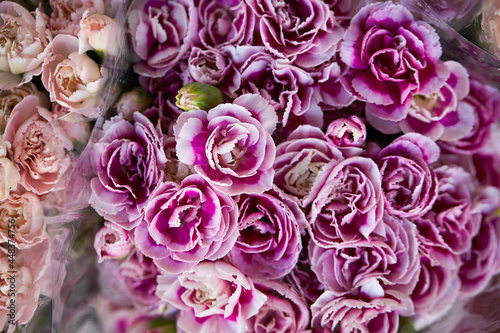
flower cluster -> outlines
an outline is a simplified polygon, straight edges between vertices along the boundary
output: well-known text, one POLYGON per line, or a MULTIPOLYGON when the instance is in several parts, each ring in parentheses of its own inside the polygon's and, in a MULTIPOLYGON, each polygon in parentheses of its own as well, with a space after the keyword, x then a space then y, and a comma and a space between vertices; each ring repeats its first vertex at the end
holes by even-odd
POLYGON ((178 332, 397 332, 404 316, 419 330, 439 319, 459 299, 478 295, 500 270, 500 227, 497 209, 500 203, 499 173, 494 165, 481 162, 500 159, 500 152, 492 143, 500 113, 500 92, 459 62, 445 59, 438 32, 403 5, 390 2, 362 4, 356 1, 291 0, 151 0, 132 2, 125 26, 131 54, 131 69, 137 75, 117 102, 116 115, 106 120, 90 152, 92 169, 90 204, 105 220, 93 243, 100 259, 101 287, 119 295, 103 308, 117 322, 104 324, 103 330, 111 332, 125 312, 135 313, 126 326, 132 329, 134 320, 152 323, 161 319, 165 328, 175 322, 178 332), (106 280, 106 276, 116 277, 116 284, 106 280))

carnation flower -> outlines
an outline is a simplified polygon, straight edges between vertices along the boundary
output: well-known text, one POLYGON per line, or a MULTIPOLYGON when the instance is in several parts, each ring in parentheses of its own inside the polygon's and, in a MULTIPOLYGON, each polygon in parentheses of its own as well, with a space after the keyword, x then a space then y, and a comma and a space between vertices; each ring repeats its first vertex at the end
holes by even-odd
POLYGON ((500 264, 500 242, 499 238, 500 234, 500 218, 490 216, 483 219, 480 229, 472 241, 471 248, 461 255, 462 265, 458 273, 461 281, 460 298, 464 298, 474 296, 480 293, 487 285, 493 276, 499 272, 500 264))
POLYGON ((195 1, 200 23, 199 33, 201 43, 208 49, 214 49, 229 45, 245 45, 252 44, 256 18, 254 14, 245 1, 221 0, 197 0, 195 1))
POLYGON ((73 111, 87 116, 96 118, 99 114, 99 108, 95 105, 98 94, 103 85, 107 75, 104 69, 100 69, 98 64, 85 54, 78 54, 78 38, 67 35, 57 35, 52 42, 52 54, 44 61, 44 71, 42 75, 42 82, 49 93, 51 101, 59 104, 73 111))
POLYGON ((0 202, 0 243, 9 244, 13 241, 18 249, 23 249, 30 248, 48 238, 42 204, 38 196, 28 191, 23 194, 12 194, 7 198, 0 202))
POLYGON ((409 10, 400 5, 388 2, 370 4, 364 7, 354 16, 348 29, 346 30, 340 52, 342 60, 352 69, 341 79, 348 91, 360 100, 367 102, 366 110, 378 118, 394 121, 398 121, 406 117, 414 94, 426 95, 439 89, 445 82, 449 75, 449 70, 442 62, 438 61, 442 52, 437 33, 429 24, 421 21, 415 21, 409 10))
POLYGON ((287 197, 299 203, 301 207, 307 206, 314 198, 309 195, 315 180, 324 165, 332 161, 339 161, 343 159, 341 152, 332 145, 329 144, 324 134, 319 128, 308 125, 301 125, 288 136, 286 141, 282 142, 277 146, 276 159, 273 166, 276 172, 274 182, 279 189, 285 193, 287 197))
POLYGON ((116 22, 108 16, 100 14, 95 14, 89 15, 89 11, 86 11, 80 22, 80 31, 78 32, 79 48, 79 52, 80 54, 93 49, 97 51, 103 52, 108 56, 116 57, 119 52, 119 41, 121 37, 121 33, 120 28, 116 22))
POLYGON ((116 116, 104 124, 104 135, 93 146, 91 156, 92 165, 97 176, 91 180, 92 194, 89 201, 93 208, 106 219, 119 225, 129 231, 141 222, 143 214, 148 198, 163 177, 162 170, 167 160, 163 150, 161 132, 143 115, 136 111, 133 124, 116 116))
POLYGON ((407 133, 412 132, 416 132, 429 137, 435 140, 453 141, 461 138, 468 134, 473 129, 473 113, 472 106, 468 103, 462 101, 469 93, 469 78, 466 69, 458 63, 453 61, 449 61, 444 63, 450 69, 450 76, 445 84, 438 90, 430 94, 425 95, 417 94, 413 96, 409 110, 408 117, 402 120, 399 125, 403 132, 407 133))
POLYGON ((270 54, 259 47, 253 46, 244 46, 246 47, 227 48, 226 51, 230 56, 231 60, 238 73, 234 75, 235 82, 230 83, 227 87, 221 87, 225 93, 234 98, 235 97, 247 93, 259 94, 270 102, 279 115, 280 120, 284 126, 288 124, 288 120, 292 115, 300 116, 313 113, 320 110, 314 99, 314 81, 310 74, 304 70, 283 59, 276 59, 270 54))
POLYGON ((333 293, 329 291, 325 291, 315 303, 311 306, 312 316, 312 324, 313 328, 325 328, 332 331, 338 330, 341 332, 350 332, 397 333, 399 325, 399 317, 396 311, 400 303, 396 300, 391 298, 379 298, 367 301, 347 296, 338 297, 333 293))
POLYGON ((49 0, 51 11, 49 23, 51 32, 55 35, 62 34, 71 35, 76 37, 80 29, 80 22, 86 11, 90 11, 91 14, 104 14, 105 8, 103 0, 49 0))
POLYGON ((438 160, 440 148, 433 141, 428 138, 415 133, 409 133, 398 138, 382 150, 378 155, 378 163, 382 179, 382 185, 385 202, 385 209, 392 214, 404 217, 421 216, 427 211, 431 209, 437 197, 438 191, 438 181, 434 171, 428 166, 438 160))
POLYGON ((0 247, 0 284, 2 287, 0 290, 0 328, 13 327, 6 322, 11 319, 20 326, 29 322, 38 306, 38 301, 42 288, 48 287, 43 281, 44 276, 49 266, 50 259, 49 244, 47 240, 32 247, 15 252, 15 258, 14 263, 10 262, 7 248, 0 247), (10 295, 12 286, 15 291, 15 299, 10 295), (14 304, 14 311, 12 312, 12 304, 14 304), (11 265, 15 265, 13 269, 11 265))
POLYGON ((350 157, 339 162, 333 161, 324 166, 322 171, 318 176, 310 194, 314 199, 308 219, 310 224, 308 228, 314 241, 319 245, 326 248, 339 246, 344 247, 364 239, 368 239, 372 233, 382 235, 384 234, 384 227, 381 221, 384 209, 380 172, 374 161, 364 157, 350 157))
POLYGON ((96 233, 94 241, 94 247, 99 258, 99 262, 101 262, 105 259, 120 259, 126 257, 132 251, 133 247, 132 243, 130 241, 127 231, 115 224, 108 221, 106 221, 101 229, 96 233))
POLYGON ((459 115, 459 119, 454 118, 450 119, 449 123, 454 124, 464 119, 463 122, 468 122, 472 128, 467 134, 455 140, 451 140, 441 141, 439 144, 445 151, 457 154, 468 154, 477 152, 486 145, 491 136, 492 126, 500 118, 500 92, 495 88, 487 84, 482 80, 476 77, 470 76, 470 87, 469 94, 463 99, 463 103, 468 104, 471 108, 465 109, 470 113, 462 115, 459 115))
POLYGON ((42 63, 47 56, 49 51, 49 47, 52 36, 46 26, 46 22, 41 10, 37 9, 33 14, 20 5, 11 1, 2 1, 0 4, 0 34, 3 38, 0 42, 0 89, 10 89, 18 85, 31 81, 32 77, 42 72, 42 63))
POLYGON ((257 314, 249 319, 249 328, 248 333, 274 332, 279 333, 292 332, 305 333, 310 321, 310 312, 309 307, 305 301, 296 292, 280 282, 267 280, 265 281, 259 281, 255 283, 256 288, 267 296, 267 300, 259 310, 257 314))
POLYGON ((146 255, 154 259, 155 263, 165 271, 175 273, 189 269, 199 262, 206 259, 213 260, 223 257, 228 253, 234 244, 238 235, 237 221, 238 209, 233 199, 208 185, 206 181, 199 175, 192 175, 185 178, 180 184, 169 182, 163 183, 150 195, 145 212, 144 220, 136 229, 134 235, 134 241, 137 247, 146 255))
POLYGON ((139 74, 151 77, 159 77, 163 76, 173 67, 177 64, 182 57, 186 54, 197 38, 198 30, 198 20, 194 5, 192 0, 171 0, 165 1, 151 0, 146 2, 136 1, 136 5, 128 15, 128 24, 132 42, 133 48, 140 60, 133 68, 139 74))
POLYGON ((35 96, 29 96, 14 107, 3 137, 5 141, 10 143, 12 152, 10 155, 18 170, 21 177, 20 183, 27 189, 37 194, 44 194, 59 188, 63 185, 61 181, 71 162, 70 158, 61 144, 66 140, 65 133, 55 131, 48 120, 52 120, 50 111, 39 105, 39 99, 35 96))
POLYGON ((294 2, 276 0, 268 2, 260 0, 249 0, 247 2, 259 18, 259 31, 263 42, 266 48, 277 57, 295 59, 295 58, 308 64, 318 64, 329 58, 331 53, 336 49, 337 44, 341 39, 344 31, 336 22, 333 13, 323 1, 315 0, 305 0, 294 2))
POLYGON ((222 261, 215 262, 203 262, 194 267, 191 271, 181 274, 163 293, 159 293, 160 297, 181 310, 177 320, 177 326, 187 333, 206 333, 227 332, 242 333, 248 330, 248 319, 256 314, 268 298, 261 292, 255 288, 251 280, 243 275, 239 270, 229 264, 222 261))
POLYGON ((232 263, 244 273, 250 276, 264 279, 274 279, 282 277, 290 272, 296 264, 302 247, 300 235, 306 224, 305 218, 295 202, 290 202, 280 197, 276 191, 271 190, 261 194, 244 194, 239 197, 238 205, 240 214, 238 220, 240 232, 236 243, 229 253, 229 257, 232 263))
POLYGON ((159 269, 154 263, 152 259, 145 256, 137 250, 134 250, 126 259, 119 263, 118 271, 123 279, 123 285, 128 292, 130 298, 137 309, 144 313, 151 315, 159 315, 165 310, 166 306, 156 294, 158 284, 157 279, 160 273, 159 269))
POLYGON ((180 162, 192 166, 193 170, 207 180, 212 186, 226 194, 233 195, 244 193, 261 193, 271 188, 274 172, 272 167, 275 157, 275 149, 274 142, 270 134, 274 131, 277 122, 276 115, 272 107, 261 96, 248 94, 239 97, 231 104, 227 103, 218 105, 208 111, 194 110, 181 114, 177 120, 174 131, 177 142, 176 150, 180 162))
POLYGON ((415 226, 407 220, 401 220, 386 213, 383 220, 386 227, 386 236, 368 241, 360 241, 348 247, 325 249, 310 241, 309 252, 311 267, 327 290, 339 296, 358 292, 365 297, 372 298, 393 296, 398 298, 402 303, 398 313, 409 316, 413 314, 413 307, 410 300, 410 295, 417 282, 420 271, 420 261, 415 226))

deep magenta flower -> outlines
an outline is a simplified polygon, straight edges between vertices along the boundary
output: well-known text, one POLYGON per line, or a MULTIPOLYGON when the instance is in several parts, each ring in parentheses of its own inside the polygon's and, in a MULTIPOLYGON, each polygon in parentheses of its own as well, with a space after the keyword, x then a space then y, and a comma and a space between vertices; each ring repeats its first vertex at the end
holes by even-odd
POLYGON ((191 268, 199 262, 206 259, 213 260, 223 257, 231 250, 238 236, 237 218, 238 214, 238 207, 232 198, 213 188, 200 175, 190 175, 184 179, 180 185, 172 182, 163 182, 149 198, 145 212, 144 221, 135 229, 134 238, 136 246, 146 255, 154 259, 155 263, 165 271, 175 273, 191 268))
POLYGON ((308 228, 314 241, 319 245, 326 248, 333 247, 345 247, 364 239, 369 239, 371 234, 384 234, 382 219, 384 207, 381 183, 381 177, 378 167, 372 159, 364 157, 350 157, 339 162, 335 161, 323 166, 323 171, 318 175, 311 191, 311 197, 314 198, 308 218, 310 224, 308 228))
POLYGON ((265 99, 257 95, 247 94, 235 99, 232 104, 228 103, 218 105, 207 112, 200 110, 192 110, 180 115, 174 128, 177 144, 176 148, 179 161, 192 167, 194 171, 208 181, 212 186, 229 195, 235 195, 245 193, 261 193, 271 188, 274 174, 273 164, 275 157, 275 147, 271 134, 277 125, 277 117, 274 110, 265 99))
POLYGON ((167 161, 163 147, 161 133, 144 115, 135 112, 133 124, 119 116, 113 118, 105 123, 103 128, 104 134, 92 148, 91 155, 91 160, 96 176, 91 181, 92 193, 89 202, 96 211, 106 219, 119 225, 129 231, 140 223, 143 215, 143 210, 147 203, 149 197, 163 177, 162 169, 167 161))
POLYGON ((341 78, 346 88, 360 100, 367 102, 366 110, 379 118, 398 122, 406 116, 413 97, 416 93, 426 95, 439 89, 445 82, 449 75, 449 70, 443 63, 438 61, 442 52, 437 33, 429 24, 421 21, 415 21, 409 10, 400 5, 389 2, 378 2, 364 7, 354 16, 349 27, 345 33, 340 52, 342 61, 351 67, 349 73, 341 78))
POLYGON ((238 204, 240 214, 238 218, 239 236, 229 255, 231 262, 244 273, 248 276, 265 279, 273 279, 280 278, 289 273, 296 266, 302 246, 300 235, 307 222, 303 213, 295 202, 289 201, 283 198, 273 189, 262 194, 244 194, 240 196, 238 204))

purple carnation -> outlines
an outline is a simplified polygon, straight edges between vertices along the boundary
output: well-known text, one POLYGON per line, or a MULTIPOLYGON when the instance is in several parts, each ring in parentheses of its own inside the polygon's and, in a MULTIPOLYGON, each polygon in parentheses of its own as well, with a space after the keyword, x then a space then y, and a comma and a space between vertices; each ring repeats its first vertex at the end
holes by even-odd
POLYGON ((192 166, 193 170, 207 180, 212 186, 229 195, 234 195, 244 193, 261 193, 271 188, 274 174, 273 164, 275 157, 275 149, 274 142, 270 134, 274 131, 277 121, 277 117, 275 112, 265 99, 257 95, 246 94, 241 96, 234 100, 233 104, 221 104, 208 111, 196 110, 191 110, 180 115, 174 128, 175 135, 177 142, 176 150, 180 162, 192 166))
POLYGON ((418 252, 418 245, 415 226, 406 219, 399 219, 385 213, 383 221, 386 227, 386 235, 369 241, 361 241, 348 247, 324 249, 310 241, 309 248, 309 253, 312 270, 317 274, 319 280, 324 284, 326 289, 340 296, 350 293, 359 294, 371 299, 390 295, 403 301, 405 300, 406 310, 403 314, 403 308, 399 309, 399 314, 411 315, 414 310, 409 297, 417 281, 420 270, 420 260, 418 252))
POLYGON ((250 276, 268 279, 274 279, 282 277, 290 272, 296 266, 302 246, 300 235, 306 224, 305 218, 295 202, 288 202, 280 197, 276 191, 269 191, 262 194, 241 195, 238 204, 240 214, 238 220, 240 232, 236 243, 229 254, 230 261, 244 273, 250 276))
POLYGON ((277 281, 267 281, 255 281, 255 287, 267 296, 267 300, 259 310, 257 314, 249 319, 249 329, 246 333, 263 333, 267 332, 286 333, 290 332, 305 333, 309 325, 310 318, 309 307, 302 297, 284 284, 277 281))
POLYGON ((378 155, 378 163, 382 179, 382 185, 385 202, 385 209, 392 214, 404 217, 408 217, 421 216, 427 211, 431 209, 433 204, 437 197, 438 187, 438 181, 434 171, 428 166, 438 160, 440 149, 431 139, 416 133, 409 133, 398 138, 382 150, 378 155))
POLYGON ((274 0, 270 1, 258 0, 246 0, 259 18, 259 29, 262 40, 267 49, 277 57, 294 59, 298 56, 299 61, 303 55, 307 63, 313 62, 318 64, 328 59, 332 53, 336 50, 337 44, 342 38, 343 30, 336 22, 333 14, 322 0, 306 0, 294 1, 274 0))
POLYGON ((461 281, 461 290, 460 288, 461 297, 470 297, 479 294, 487 285, 493 276, 499 272, 500 256, 500 242, 499 238, 500 234, 500 218, 496 216, 494 217, 488 217, 483 220, 478 233, 472 240, 471 248, 462 255, 461 258, 463 263, 458 273, 461 281))
POLYGON ((150 0, 144 3, 140 1, 136 1, 138 8, 133 8, 128 16, 128 23, 130 31, 133 48, 140 60, 133 68, 139 74, 152 77, 160 77, 166 74, 188 51, 197 39, 198 29, 198 22, 196 12, 192 0, 150 0))
POLYGON ((474 119, 472 106, 468 103, 462 101, 469 93, 469 77, 466 69, 459 63, 453 61, 449 61, 444 63, 450 69, 450 76, 444 85, 438 90, 427 95, 417 94, 413 97, 409 110, 408 117, 402 120, 399 125, 403 132, 407 133, 412 132, 416 132, 429 137, 434 140, 454 141, 459 139, 470 133, 473 127, 474 119))
POLYGON ((238 236, 237 220, 238 210, 236 204, 232 198, 211 187, 200 175, 190 175, 184 179, 180 185, 170 182, 162 183, 150 197, 145 212, 144 221, 135 229, 134 240, 137 247, 146 255, 154 259, 155 263, 165 271, 175 273, 191 268, 197 263, 206 259, 214 260, 225 256, 233 246, 238 236))
POLYGON ((272 55, 265 51, 261 47, 251 46, 226 49, 237 71, 235 85, 230 84, 227 88, 221 87, 230 96, 235 97, 247 93, 259 94, 263 97, 268 100, 278 113, 281 121, 285 126, 292 115, 299 116, 312 113, 320 110, 314 98, 315 90, 314 81, 310 74, 304 70, 283 59, 275 59, 272 55))
POLYGON ((384 207, 381 183, 381 177, 378 167, 372 159, 363 157, 351 157, 339 162, 334 161, 324 166, 322 171, 318 176, 311 192, 311 197, 314 198, 308 218, 310 224, 308 228, 314 241, 319 245, 325 248, 343 246, 348 246, 361 240, 369 238, 372 233, 383 235, 384 231, 382 220, 384 207))
POLYGON ((347 89, 360 100, 367 102, 366 110, 379 118, 398 122, 406 116, 414 94, 429 94, 440 88, 445 82, 449 75, 449 70, 443 63, 438 61, 442 52, 437 33, 429 24, 421 21, 415 21, 410 11, 400 5, 388 2, 370 4, 364 7, 354 16, 348 29, 346 30, 340 52, 342 60, 352 68, 342 81, 347 89))
POLYGON ((398 300, 391 298, 379 298, 368 301, 363 300, 350 296, 343 296, 339 297, 329 291, 325 291, 320 297, 311 307, 312 315, 312 324, 313 328, 325 328, 333 332, 359 332, 382 333, 397 333, 399 325, 399 316, 395 310, 400 306, 398 300))
MULTIPOLYGON (((470 90, 468 95, 462 101, 470 107, 466 109, 469 113, 463 116, 472 126, 471 130, 464 136, 457 140, 445 141, 440 141, 440 146, 446 151, 457 154, 468 154, 477 152, 487 144, 491 136, 492 126, 500 117, 500 92, 495 88, 474 77, 470 77, 470 90)), ((461 119, 452 118, 448 121, 453 124, 461 119)))
POLYGON ((274 168, 276 172, 274 182, 280 190, 284 192, 288 197, 297 202, 303 207, 311 203, 313 199, 309 195, 316 177, 323 167, 323 166, 332 161, 339 161, 343 159, 341 152, 336 148, 328 143, 323 132, 319 128, 308 125, 300 126, 288 136, 287 140, 281 143, 277 146, 276 159, 274 164, 274 168))
POLYGON ((229 45, 244 45, 252 43, 255 29, 255 16, 253 12, 243 0, 195 0, 195 5, 197 9, 200 25, 200 29, 199 33, 201 43, 208 49, 221 47, 229 45))
POLYGON ((140 223, 143 215, 143 210, 151 193, 156 187, 163 176, 162 170, 167 160, 163 149, 161 131, 157 128, 143 115, 137 112, 133 116, 135 122, 131 123, 118 117, 113 118, 104 124, 104 134, 92 148, 91 159, 94 170, 97 176, 91 180, 92 193, 89 202, 96 211, 106 219, 117 224, 128 230, 140 223))
POLYGON ((476 185, 471 175, 461 168, 457 166, 443 166, 435 170, 438 180, 438 195, 434 204, 431 210, 423 216, 413 220, 417 225, 419 232, 419 238, 426 252, 431 253, 437 248, 441 251, 447 251, 458 255, 463 253, 470 248, 472 239, 477 233, 480 227, 481 213, 475 205, 475 200, 476 185))

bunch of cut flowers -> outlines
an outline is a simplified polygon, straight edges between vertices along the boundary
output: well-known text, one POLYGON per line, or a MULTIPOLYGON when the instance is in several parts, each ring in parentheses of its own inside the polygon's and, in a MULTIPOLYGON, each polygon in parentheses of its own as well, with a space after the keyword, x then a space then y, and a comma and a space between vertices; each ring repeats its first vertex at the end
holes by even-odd
POLYGON ((19 176, 6 185, 6 197, 27 193, 65 211, 89 206, 101 217, 93 222, 96 231, 85 234, 93 242, 92 268, 82 275, 95 277, 96 289, 84 304, 94 312, 79 331, 118 332, 241 333, 284 332, 455 332, 465 329, 488 332, 500 327, 500 312, 494 317, 470 308, 483 296, 495 304, 500 270, 500 125, 500 77, 490 69, 499 68, 495 3, 476 1, 262 0, 151 0, 145 1, 49 0, 30 12, 14 2, 0 2, 0 56, 2 92, 32 84, 45 99, 32 92, 17 101, 6 121, 4 158, 19 176), (474 36, 474 26, 482 17, 484 33, 474 36), (491 53, 486 52, 458 34, 458 30, 491 53))

